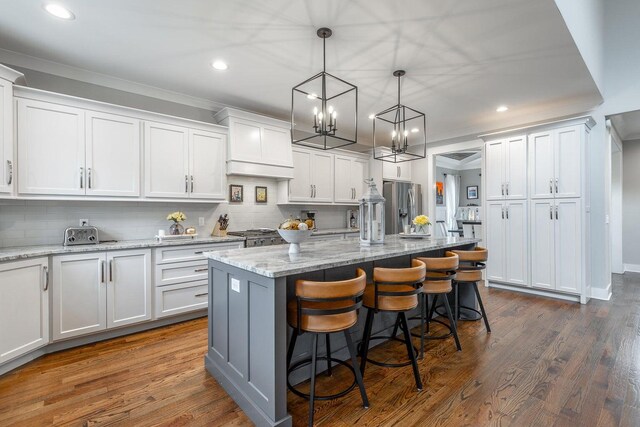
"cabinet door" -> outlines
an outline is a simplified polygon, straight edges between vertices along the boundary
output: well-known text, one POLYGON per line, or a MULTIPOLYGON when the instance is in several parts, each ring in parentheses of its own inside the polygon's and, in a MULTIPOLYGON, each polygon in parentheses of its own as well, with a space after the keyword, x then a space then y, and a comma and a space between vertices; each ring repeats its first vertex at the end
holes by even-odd
POLYGON ((0 363, 13 359, 49 343, 49 323, 48 282, 46 270, 48 263, 46 258, 0 264, 0 363))
POLYGON ((383 173, 383 179, 386 180, 395 180, 393 181, 399 180, 400 176, 400 169, 398 164, 390 162, 382 161, 383 173))
POLYGON ((555 289, 555 238, 554 199, 548 199, 546 200, 531 200, 531 282, 533 287, 547 289, 555 289))
POLYGON ((352 179, 352 184, 355 190, 354 195, 353 202, 357 202, 360 198, 361 199, 365 192, 365 187, 367 186, 364 181, 370 178, 369 173, 369 161, 362 159, 355 159, 351 165, 352 179))
POLYGON ((528 226, 527 217, 527 201, 518 201, 505 203, 505 236, 506 248, 505 255, 506 281, 512 284, 523 286, 528 285, 528 243, 527 230, 528 226))
POLYGON ((11 83, 0 78, 0 193, 12 193, 13 187, 15 180, 15 168, 13 156, 13 100, 12 83, 11 83))
POLYGON ((145 127, 145 195, 149 197, 170 198, 187 198, 189 189, 188 164, 188 129, 160 123, 146 122, 145 127))
POLYGON ((575 293, 579 293, 582 280, 582 260, 581 205, 580 200, 571 199, 556 200, 555 227, 556 267, 556 289, 562 291, 575 293))
POLYGON ((108 269, 106 302, 107 322, 107 328, 127 325, 151 319, 151 252, 148 248, 144 250, 118 251, 109 252, 106 257, 108 269))
POLYGON ((106 261, 104 252, 86 254, 58 256, 52 257, 53 287, 53 340, 59 340, 104 330, 106 326, 106 261))
POLYGON ((232 140, 230 146, 231 158, 238 160, 242 160, 252 162, 260 162, 262 153, 262 132, 260 124, 255 122, 233 119, 231 126, 232 129, 231 134, 232 140))
POLYGON ((399 168, 399 179, 402 181, 411 181, 412 163, 411 161, 406 161, 396 164, 399 168))
POLYGON ((486 196, 487 200, 500 200, 504 198, 505 172, 505 143, 502 139, 497 141, 491 141, 486 143, 485 156, 485 162, 486 166, 485 170, 486 178, 486 196))
POLYGON ((76 108, 25 99, 18 99, 18 134, 19 192, 23 194, 80 195, 85 195, 86 174, 85 168, 85 152, 84 111, 76 108))
POLYGON ((141 133, 139 120, 123 116, 88 111, 86 115, 86 166, 87 182, 86 195, 100 196, 135 197, 140 196, 140 165, 141 133))
POLYGON ((557 130, 555 134, 555 163, 554 168, 555 180, 555 193, 556 197, 580 197, 581 193, 581 170, 582 158, 581 154, 582 150, 581 133, 582 125, 568 128, 557 130))
POLYGON ((354 189, 352 176, 353 158, 336 155, 335 158, 335 185, 334 198, 335 202, 344 202, 349 203, 354 201, 354 189))
POLYGON ((189 182, 190 198, 215 199, 225 199, 225 193, 226 135, 198 130, 191 130, 189 134, 189 167, 190 171, 189 182))
POLYGON ((289 181, 289 201, 311 201, 313 193, 311 182, 311 178, 312 156, 310 152, 299 150, 293 150, 294 178, 289 181))
POLYGON ((313 201, 318 202, 333 202, 334 180, 334 160, 332 154, 324 153, 312 153, 312 163, 311 167, 312 175, 311 181, 314 186, 314 194, 313 201))
POLYGON ((531 198, 550 198, 554 197, 554 154, 553 133, 551 131, 529 135, 530 167, 530 190, 531 198))
POLYGON ((527 140, 526 136, 519 136, 506 139, 505 152, 506 157, 505 168, 505 195, 507 199, 525 199, 527 195, 527 140))
POLYGON ((266 125, 262 127, 262 163, 277 165, 291 165, 291 134, 289 129, 266 125))
POLYGON ((490 260, 487 264, 487 280, 505 281, 506 277, 505 258, 506 254, 505 245, 505 214, 503 202, 488 202, 486 210, 486 240, 487 248, 489 252, 490 260))

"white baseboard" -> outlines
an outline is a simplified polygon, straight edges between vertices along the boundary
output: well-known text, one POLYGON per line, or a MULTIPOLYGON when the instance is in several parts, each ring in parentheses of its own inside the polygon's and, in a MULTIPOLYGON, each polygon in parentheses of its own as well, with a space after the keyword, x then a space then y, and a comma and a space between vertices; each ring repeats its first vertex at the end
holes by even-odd
POLYGON ((629 264, 625 263, 624 266, 624 272, 635 272, 640 273, 640 264, 629 264))
POLYGON ((492 282, 486 281, 489 283, 489 287, 498 289, 514 291, 533 295, 553 298, 567 301, 576 302, 580 302, 580 296, 548 291, 529 287, 525 287, 506 284, 504 283, 492 282))
POLYGON ((611 299, 612 293, 612 284, 613 283, 609 282, 606 288, 602 289, 603 288, 596 288, 592 287, 591 290, 591 298, 601 300, 603 300, 607 301, 611 299))

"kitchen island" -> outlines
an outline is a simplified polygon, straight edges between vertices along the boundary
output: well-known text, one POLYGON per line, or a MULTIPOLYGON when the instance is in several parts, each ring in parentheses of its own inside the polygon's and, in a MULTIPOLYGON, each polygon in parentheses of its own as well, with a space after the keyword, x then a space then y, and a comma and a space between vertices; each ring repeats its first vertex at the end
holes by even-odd
MULTIPOLYGON (((303 242, 301 253, 293 255, 288 254, 288 245, 239 249, 204 253, 209 259, 209 295, 208 350, 205 360, 206 368, 257 425, 283 426, 291 425, 291 418, 287 412, 286 357, 289 330, 286 320, 288 298, 293 297, 293 285, 298 278, 322 281, 342 280, 354 277, 357 267, 365 270, 368 277, 372 277, 373 267, 409 267, 412 258, 420 256, 441 256, 449 249, 469 249, 475 246, 477 239, 452 237, 419 239, 403 239, 398 236, 387 236, 383 246, 360 247, 358 238, 348 238, 342 241, 303 242)), ((348 359, 344 343, 337 335, 331 345, 333 358, 348 359)), ((377 316, 374 333, 393 328, 395 316, 377 316)), ((308 356, 308 343, 304 334, 298 341, 294 360, 308 356)), ((356 342, 361 340, 363 322, 360 318, 358 324, 350 330, 356 342)), ((292 382, 303 380, 305 372, 297 372, 298 376, 292 382)))

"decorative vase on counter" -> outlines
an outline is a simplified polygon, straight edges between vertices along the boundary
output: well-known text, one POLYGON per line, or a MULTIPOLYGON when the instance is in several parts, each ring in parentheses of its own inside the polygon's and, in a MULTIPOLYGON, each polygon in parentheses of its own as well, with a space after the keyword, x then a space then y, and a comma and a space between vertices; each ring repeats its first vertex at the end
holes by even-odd
POLYGON ((179 222, 175 222, 170 226, 169 230, 169 234, 172 235, 182 235, 184 232, 184 228, 179 222))
POLYGON ((427 226, 425 225, 416 225, 415 232, 417 234, 427 234, 427 226))
POLYGON ((425 215, 418 215, 413 219, 412 223, 414 224, 415 228, 415 233, 418 234, 424 235, 428 234, 428 227, 431 223, 430 224, 430 219, 425 215))

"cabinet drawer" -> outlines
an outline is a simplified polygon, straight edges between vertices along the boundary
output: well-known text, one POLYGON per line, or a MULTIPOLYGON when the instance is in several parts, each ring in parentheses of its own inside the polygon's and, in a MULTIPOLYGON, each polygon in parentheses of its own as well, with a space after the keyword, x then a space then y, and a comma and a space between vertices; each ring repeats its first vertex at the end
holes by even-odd
POLYGON ((198 280, 207 280, 208 261, 203 256, 203 259, 196 261, 183 262, 157 265, 155 272, 155 282, 156 286, 163 286, 177 284, 187 282, 192 282, 198 280))
POLYGON ((155 288, 155 312, 156 318, 160 318, 207 308, 208 304, 208 285, 207 281, 199 281, 185 284, 173 285, 155 288))
POLYGON ((244 247, 244 242, 238 241, 239 242, 234 242, 206 245, 200 245, 178 246, 159 248, 155 250, 155 264, 161 264, 185 261, 204 260, 203 252, 240 248, 244 247))

